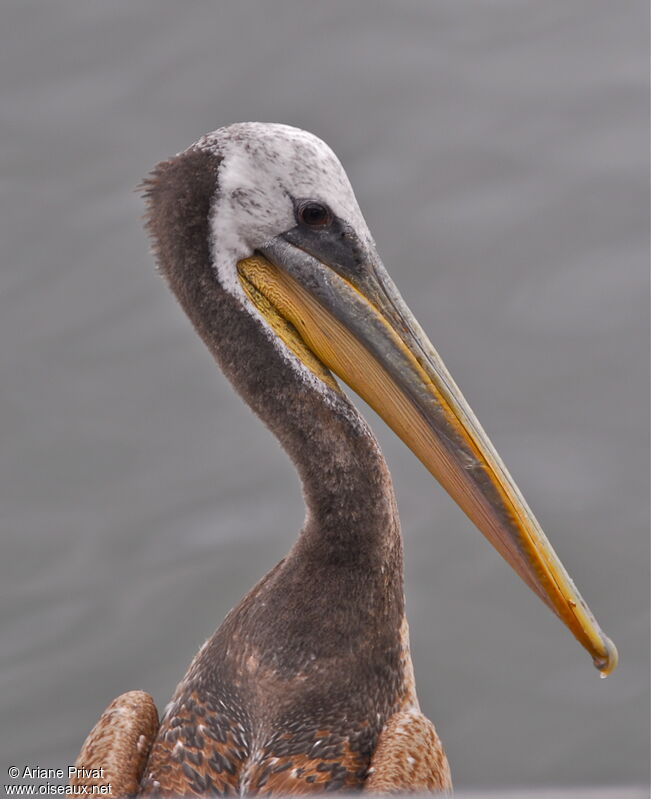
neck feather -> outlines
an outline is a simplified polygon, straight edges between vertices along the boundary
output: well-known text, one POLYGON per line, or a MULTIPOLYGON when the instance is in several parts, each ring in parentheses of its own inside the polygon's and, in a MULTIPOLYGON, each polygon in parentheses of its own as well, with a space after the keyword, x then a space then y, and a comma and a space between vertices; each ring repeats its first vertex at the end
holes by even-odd
POLYGON ((242 397, 272 430, 294 462, 302 480, 308 512, 306 524, 291 555, 320 562, 384 570, 389 563, 391 571, 402 573, 402 557, 399 524, 390 476, 377 443, 364 420, 343 394, 326 387, 322 392, 302 376, 268 334, 263 322, 220 284, 212 266, 210 235, 211 204, 216 191, 220 158, 197 147, 159 165, 144 185, 148 204, 148 227, 161 270, 204 342, 242 397))

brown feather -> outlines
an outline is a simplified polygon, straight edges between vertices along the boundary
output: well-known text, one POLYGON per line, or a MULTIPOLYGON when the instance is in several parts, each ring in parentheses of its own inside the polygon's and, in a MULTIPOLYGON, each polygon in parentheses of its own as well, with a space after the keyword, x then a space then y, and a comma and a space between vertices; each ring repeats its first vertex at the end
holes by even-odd
POLYGON ((141 796, 181 796, 226 795, 237 792, 239 773, 247 753, 241 730, 226 714, 191 691, 180 690, 172 701, 172 712, 168 712, 163 719, 143 776, 141 796))
POLYGON ((449 766, 444 750, 433 724, 418 710, 397 712, 388 721, 379 737, 364 790, 370 793, 405 793, 452 792, 452 784, 449 766))
POLYGON ((85 740, 75 764, 77 772, 70 780, 71 786, 87 786, 89 794, 94 786, 110 786, 110 797, 133 795, 137 792, 150 749, 158 729, 158 715, 152 697, 143 691, 132 691, 121 695, 111 702, 85 740))

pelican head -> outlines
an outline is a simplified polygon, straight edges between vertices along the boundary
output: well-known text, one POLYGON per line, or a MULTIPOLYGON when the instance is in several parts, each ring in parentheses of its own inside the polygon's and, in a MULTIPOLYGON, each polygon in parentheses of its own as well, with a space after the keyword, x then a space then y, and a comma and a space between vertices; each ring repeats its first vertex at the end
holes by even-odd
POLYGON ((342 166, 328 146, 312 134, 285 125, 246 123, 223 128, 199 140, 190 150, 212 153, 219 166, 210 208, 210 257, 215 280, 255 319, 301 381, 322 393, 325 400, 335 402, 342 393, 335 378, 341 379, 374 408, 434 476, 530 588, 552 609, 589 653, 604 676, 616 668, 617 650, 600 628, 550 544, 515 483, 427 336, 408 308, 383 265, 342 166))

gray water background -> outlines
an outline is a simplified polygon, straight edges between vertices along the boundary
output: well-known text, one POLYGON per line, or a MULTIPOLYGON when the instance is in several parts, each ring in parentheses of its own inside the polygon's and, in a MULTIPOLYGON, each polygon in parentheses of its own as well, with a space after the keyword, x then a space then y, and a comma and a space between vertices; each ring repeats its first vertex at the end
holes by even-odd
POLYGON ((458 787, 646 784, 648 780, 648 192, 647 7, 642 2, 561 1, 251 2, 3 0, 0 17, 1 278, 0 293, 1 765, 66 767, 104 706, 125 689, 145 688, 163 708, 194 652, 243 593, 286 553, 303 521, 303 504, 294 470, 272 437, 235 396, 156 273, 141 224, 142 202, 132 189, 153 165, 218 126, 241 120, 280 121, 308 128, 330 143, 344 163, 388 269, 476 411, 597 617, 619 646, 622 665, 603 682, 578 644, 503 562, 399 440, 366 408, 394 476, 405 537, 407 600, 421 706, 439 727, 458 787))

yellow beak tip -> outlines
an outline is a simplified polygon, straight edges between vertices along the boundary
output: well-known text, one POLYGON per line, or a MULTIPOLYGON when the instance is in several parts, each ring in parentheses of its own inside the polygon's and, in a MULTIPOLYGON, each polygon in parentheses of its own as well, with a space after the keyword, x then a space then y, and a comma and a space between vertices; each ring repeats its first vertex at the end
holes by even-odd
POLYGON ((595 667, 601 672, 600 676, 603 678, 607 677, 617 667, 619 658, 618 651, 615 645, 607 636, 603 636, 603 640, 605 652, 604 656, 598 656, 593 658, 595 667))

